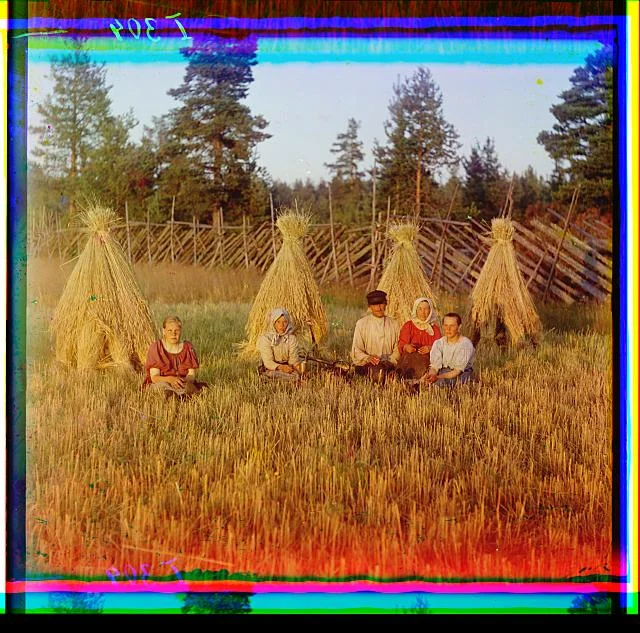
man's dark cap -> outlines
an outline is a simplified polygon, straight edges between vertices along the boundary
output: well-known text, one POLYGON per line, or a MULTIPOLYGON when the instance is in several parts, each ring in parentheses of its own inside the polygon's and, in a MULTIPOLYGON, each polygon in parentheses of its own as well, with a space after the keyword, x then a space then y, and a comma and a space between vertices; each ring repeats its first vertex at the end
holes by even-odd
POLYGON ((368 304, 369 305, 387 304, 387 294, 383 291, 379 290, 375 290, 370 292, 366 295, 368 304))

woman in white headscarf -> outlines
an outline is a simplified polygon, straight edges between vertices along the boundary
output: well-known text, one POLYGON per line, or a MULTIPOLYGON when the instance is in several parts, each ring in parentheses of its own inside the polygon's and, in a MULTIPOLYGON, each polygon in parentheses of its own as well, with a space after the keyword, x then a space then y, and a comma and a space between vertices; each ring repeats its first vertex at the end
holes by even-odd
POLYGON ((419 379, 428 371, 429 365, 431 348, 434 342, 441 337, 441 330, 437 322, 437 317, 431 301, 425 297, 420 297, 414 302, 410 319, 401 327, 398 345, 401 356, 397 366, 398 373, 405 378, 412 379, 419 379))
POLYGON ((261 356, 262 362, 261 375, 286 380, 299 380, 303 373, 303 367, 298 351, 298 341, 294 334, 290 316, 287 310, 283 308, 274 308, 269 315, 269 325, 267 331, 259 337, 256 346, 261 356))

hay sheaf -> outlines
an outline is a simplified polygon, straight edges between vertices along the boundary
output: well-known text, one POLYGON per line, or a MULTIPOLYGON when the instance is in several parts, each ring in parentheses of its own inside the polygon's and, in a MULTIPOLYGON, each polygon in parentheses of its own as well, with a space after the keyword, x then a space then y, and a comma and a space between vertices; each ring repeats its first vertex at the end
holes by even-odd
POLYGON ((111 231, 120 223, 118 217, 112 210, 92 201, 80 214, 80 218, 87 227, 88 240, 65 286, 53 316, 50 328, 55 340, 55 354, 58 361, 82 369, 93 369, 115 366, 140 370, 144 367, 148 347, 157 336, 149 306, 140 289, 131 266, 111 231))
POLYGON ((493 327, 497 319, 502 320, 509 334, 512 346, 528 335, 536 338, 542 329, 541 322, 518 266, 515 251, 512 242, 515 230, 513 223, 508 218, 493 218, 492 223, 492 245, 486 260, 471 294, 471 307, 468 315, 474 327, 478 329, 488 326, 493 327))
POLYGON ((412 222, 392 225, 389 230, 389 235, 394 241, 390 257, 377 287, 388 294, 388 304, 386 313, 397 320, 401 325, 409 319, 412 305, 418 297, 425 297, 430 298, 437 312, 437 301, 424 271, 415 243, 418 232, 418 226, 412 222))
POLYGON ((306 323, 310 322, 316 343, 320 343, 328 331, 326 312, 321 302, 319 290, 309 263, 303 249, 302 239, 309 229, 310 215, 304 212, 286 210, 279 215, 276 224, 282 235, 283 243, 274 261, 268 270, 253 302, 245 328, 246 340, 239 344, 239 353, 244 356, 250 356, 256 353, 256 344, 258 337, 268 328, 267 319, 272 308, 281 307, 287 309, 291 317, 296 335, 310 340, 309 327, 306 323))

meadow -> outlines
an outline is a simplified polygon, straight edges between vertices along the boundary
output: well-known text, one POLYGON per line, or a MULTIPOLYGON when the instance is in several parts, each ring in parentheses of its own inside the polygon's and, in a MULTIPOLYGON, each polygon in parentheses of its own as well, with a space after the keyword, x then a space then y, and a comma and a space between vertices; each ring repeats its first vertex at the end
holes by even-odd
MULTIPOLYGON (((545 332, 539 346, 500 351, 484 341, 478 348, 475 367, 479 382, 453 390, 432 388, 410 395, 398 383, 380 387, 360 378, 349 381, 320 371, 302 385, 264 384, 255 373, 257 361, 238 359, 234 345, 244 339, 244 325, 261 280, 255 271, 211 271, 183 266, 134 267, 157 324, 167 314, 178 314, 184 322, 183 337, 194 343, 201 359, 200 375, 212 388, 184 403, 144 393, 139 375, 109 371, 79 372, 55 363, 49 321, 72 265, 52 260, 28 260, 26 429, 27 437, 27 573, 61 573, 96 579, 175 575, 176 570, 218 570, 288 578, 366 576, 371 578, 500 579, 568 578, 588 567, 597 572, 611 567, 613 371, 611 305, 538 305, 545 332)), ((320 289, 331 329, 323 347, 324 355, 347 359, 355 322, 365 311, 364 291, 327 286, 320 289)), ((466 296, 442 296, 439 309, 464 311, 466 296)))

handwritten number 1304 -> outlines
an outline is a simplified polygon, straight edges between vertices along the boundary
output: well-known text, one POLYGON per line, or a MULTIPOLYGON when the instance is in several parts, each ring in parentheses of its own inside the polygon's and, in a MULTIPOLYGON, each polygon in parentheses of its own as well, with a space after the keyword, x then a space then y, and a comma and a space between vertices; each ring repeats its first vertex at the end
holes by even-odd
MULTIPOLYGON (((129 18, 127 21, 127 27, 132 36, 136 39, 139 39, 142 29, 141 23, 136 18, 129 18)), ((156 30, 155 24, 156 20, 152 18, 144 18, 146 29, 146 35, 148 39, 154 42, 160 39, 158 36, 152 36, 152 32, 156 30)), ((117 39, 122 40, 120 33, 125 27, 118 19, 114 19, 115 24, 109 24, 110 28, 117 39)), ((179 13, 165 17, 167 19, 173 19, 177 25, 182 35, 182 40, 189 39, 183 26, 177 18, 182 14, 179 13)))

